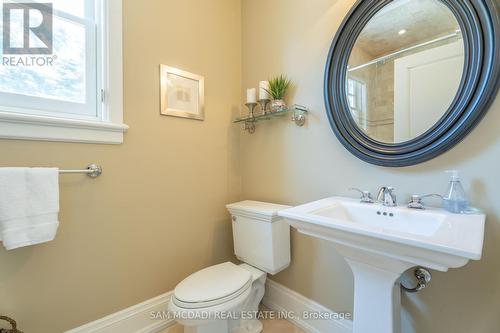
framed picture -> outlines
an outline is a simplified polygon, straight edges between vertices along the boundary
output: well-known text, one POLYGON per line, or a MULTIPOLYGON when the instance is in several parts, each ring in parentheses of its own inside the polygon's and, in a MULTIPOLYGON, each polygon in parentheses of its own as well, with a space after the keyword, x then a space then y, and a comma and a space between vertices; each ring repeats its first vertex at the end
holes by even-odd
POLYGON ((204 77, 164 65, 160 65, 161 95, 161 115, 180 117, 200 120, 204 120, 204 77))

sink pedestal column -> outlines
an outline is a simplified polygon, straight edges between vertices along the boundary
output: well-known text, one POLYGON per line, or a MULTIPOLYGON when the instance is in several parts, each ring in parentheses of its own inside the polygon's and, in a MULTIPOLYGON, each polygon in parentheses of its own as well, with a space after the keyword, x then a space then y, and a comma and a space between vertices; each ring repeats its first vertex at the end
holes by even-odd
POLYGON ((400 275, 415 265, 395 259, 387 258, 365 250, 357 250, 335 243, 335 247, 344 257, 352 270, 354 277, 354 312, 353 333, 400 333, 401 329, 401 317, 400 310, 401 306, 400 297, 401 293, 399 281, 400 275))
POLYGON ((387 271, 367 264, 356 262, 351 260, 347 260, 354 274, 354 326, 353 333, 368 333, 373 332, 396 333, 400 333, 400 292, 399 279, 401 275, 406 269, 401 272, 397 272, 387 271))

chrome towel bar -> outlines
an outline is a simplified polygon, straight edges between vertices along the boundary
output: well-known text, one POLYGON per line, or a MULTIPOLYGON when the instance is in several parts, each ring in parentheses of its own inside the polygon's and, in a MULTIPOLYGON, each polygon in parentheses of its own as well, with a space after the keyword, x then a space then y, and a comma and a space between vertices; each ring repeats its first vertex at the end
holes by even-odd
POLYGON ((85 170, 59 170, 60 175, 61 174, 87 174, 90 178, 95 178, 99 177, 102 173, 102 167, 98 165, 94 164, 89 164, 85 170))

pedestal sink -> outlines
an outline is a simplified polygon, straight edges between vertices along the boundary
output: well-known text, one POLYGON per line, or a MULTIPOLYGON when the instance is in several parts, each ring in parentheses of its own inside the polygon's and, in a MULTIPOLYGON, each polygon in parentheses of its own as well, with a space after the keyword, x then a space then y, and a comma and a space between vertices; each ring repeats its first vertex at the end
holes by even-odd
POLYGON ((399 278, 404 271, 416 266, 421 266, 441 271, 464 266, 470 260, 480 260, 483 246, 485 215, 481 214, 462 215, 452 214, 440 209, 415 210, 402 207, 387 207, 377 204, 366 204, 349 198, 332 197, 281 211, 279 215, 286 218, 301 233, 332 242, 337 250, 346 260, 353 272, 355 281, 354 302, 354 333, 396 333, 400 331, 400 289, 399 278))

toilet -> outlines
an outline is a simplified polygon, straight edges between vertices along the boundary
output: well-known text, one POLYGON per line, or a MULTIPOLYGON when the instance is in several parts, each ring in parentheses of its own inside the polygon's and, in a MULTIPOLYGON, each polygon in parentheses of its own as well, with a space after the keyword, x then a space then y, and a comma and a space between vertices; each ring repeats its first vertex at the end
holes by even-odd
POLYGON ((184 325, 184 333, 257 333, 262 332, 263 326, 257 317, 258 307, 264 295, 266 278, 268 273, 273 275, 287 268, 290 263, 290 228, 284 219, 277 215, 278 211, 289 208, 289 206, 253 201, 243 201, 225 206, 231 213, 235 256, 244 263, 237 265, 229 261, 203 269, 191 275, 178 284, 169 303, 169 311, 179 323, 184 325))

